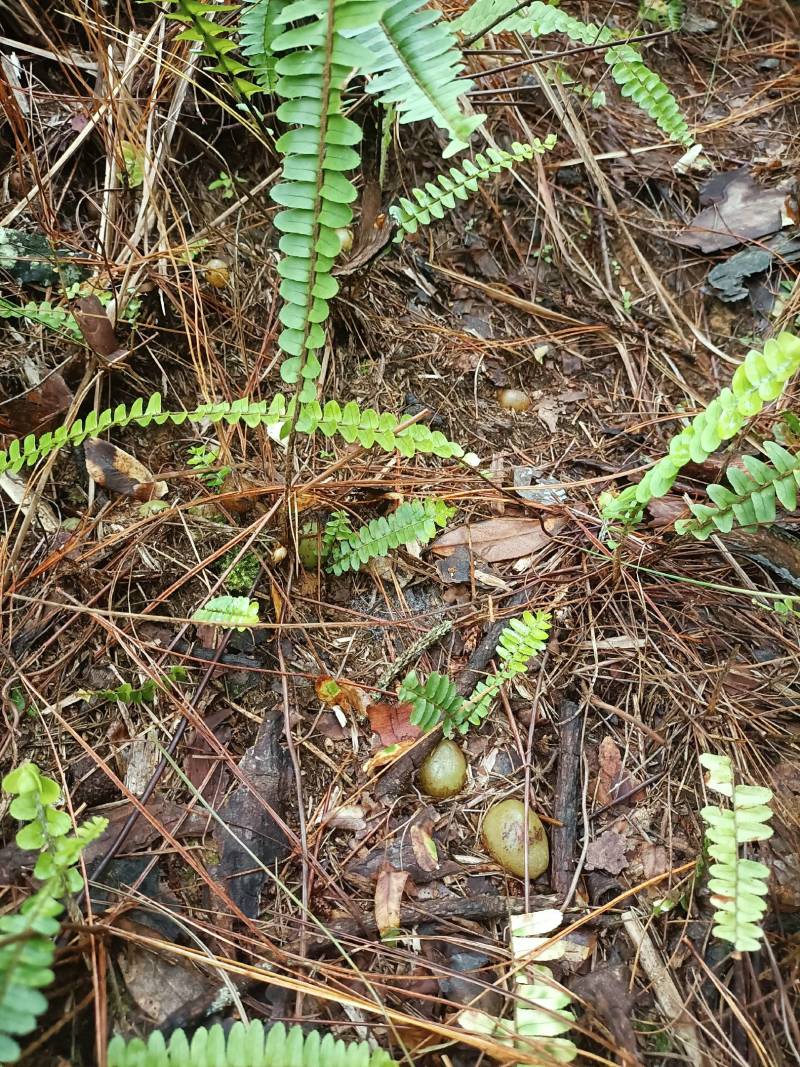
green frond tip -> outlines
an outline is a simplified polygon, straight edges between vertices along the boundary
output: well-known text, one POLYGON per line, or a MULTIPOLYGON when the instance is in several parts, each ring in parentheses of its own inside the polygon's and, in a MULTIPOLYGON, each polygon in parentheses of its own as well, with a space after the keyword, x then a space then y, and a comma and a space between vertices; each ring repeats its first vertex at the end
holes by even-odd
POLYGON ((223 626, 241 631, 260 623, 258 602, 241 596, 222 595, 212 598, 202 607, 196 610, 192 617, 192 621, 196 623, 223 626))
POLYGON ((723 389, 719 395, 679 433, 671 439, 668 454, 646 473, 639 483, 624 490, 617 497, 605 497, 602 512, 605 521, 633 525, 641 519, 645 507, 652 499, 662 497, 670 491, 681 469, 690 462, 701 464, 724 442, 736 436, 751 418, 760 413, 765 404, 779 397, 800 367, 800 338, 789 332, 782 332, 778 337, 767 341, 762 351, 751 350, 734 374, 730 386, 723 389))
POLYGON ((398 691, 398 697, 401 702, 411 702, 410 722, 426 732, 434 728, 443 719, 448 720, 456 714, 463 704, 463 699, 450 678, 434 672, 424 681, 420 680, 415 671, 411 671, 402 682, 398 691))
POLYGON ((768 788, 735 784, 731 762, 727 756, 705 753, 700 756, 700 763, 709 773, 706 781, 707 787, 730 799, 730 807, 705 806, 700 813, 707 826, 708 855, 714 860, 709 869, 709 887, 715 911, 713 932, 718 938, 732 943, 736 951, 757 951, 764 936, 760 922, 766 910, 767 881, 770 871, 765 865, 739 856, 737 846, 770 838, 773 832, 770 826, 772 793, 768 788))
POLYGON ((342 234, 352 220, 351 205, 358 193, 346 174, 359 166, 360 126, 343 114, 342 92, 353 71, 367 69, 373 59, 369 50, 353 36, 376 23, 385 5, 374 0, 323 0, 317 4, 300 0, 283 8, 276 18, 283 30, 271 43, 276 56, 276 93, 282 100, 276 117, 289 128, 275 144, 283 158, 282 179, 271 191, 272 199, 283 209, 275 216, 275 225, 282 235, 279 242, 282 309, 279 345, 285 355, 280 374, 288 384, 300 384, 300 400, 305 403, 316 399, 315 384, 322 368, 317 353, 323 347, 330 302, 339 289, 331 270, 341 250, 342 234), (309 19, 300 26, 286 27, 302 19, 309 19))
POLYGON ((165 13, 165 18, 181 22, 187 27, 176 36, 176 40, 192 42, 199 45, 200 54, 213 61, 210 72, 224 75, 235 96, 246 99, 260 90, 260 86, 249 79, 250 68, 230 54, 238 48, 230 27, 219 21, 220 17, 237 10, 239 5, 202 0, 166 0, 171 7, 165 13))
POLYGON ((484 121, 485 115, 467 115, 460 101, 474 84, 458 77, 464 66, 453 34, 436 9, 429 6, 425 0, 390 0, 375 26, 368 28, 359 38, 373 55, 364 72, 372 75, 366 89, 385 105, 395 105, 400 123, 431 120, 450 135, 451 141, 442 154, 445 158, 468 146, 471 135, 484 121))
POLYGON ((398 204, 389 207, 389 213, 399 227, 394 240, 398 244, 409 234, 416 233, 420 225, 428 225, 435 219, 443 219, 446 213, 455 209, 457 200, 466 201, 471 193, 477 192, 480 182, 485 181, 489 176, 512 168, 517 164, 553 148, 556 142, 556 135, 550 135, 543 142, 537 138, 530 144, 513 143, 508 151, 489 147, 485 154, 477 154, 474 161, 465 160, 460 168, 451 167, 448 174, 441 174, 422 188, 412 189, 413 200, 402 197, 398 204))
MULTIPOLYGON (((160 394, 154 393, 148 399, 138 398, 130 406, 122 405, 90 415, 37 437, 33 435, 12 441, 8 449, 0 452, 0 474, 8 471, 17 472, 25 466, 32 466, 60 447, 80 445, 86 438, 132 424, 145 428, 152 422, 157 425, 210 422, 223 422, 229 425, 243 424, 251 428, 262 426, 275 428, 283 435, 287 434, 294 411, 294 403, 278 393, 271 401, 253 401, 243 398, 232 402, 205 404, 192 411, 163 412, 160 394)), ((311 435, 318 430, 327 438, 337 436, 350 445, 357 443, 366 448, 377 447, 409 458, 420 453, 455 459, 464 455, 463 449, 438 431, 432 431, 424 424, 413 424, 400 429, 400 419, 393 415, 360 408, 353 401, 342 407, 335 401, 326 402, 324 408, 315 401, 301 406, 296 428, 298 433, 311 435)))
POLYGON ((456 732, 463 734, 467 732, 471 725, 479 725, 489 712, 503 685, 526 671, 531 661, 546 645, 549 635, 552 618, 549 612, 540 611, 534 614, 527 610, 520 616, 512 619, 501 634, 496 651, 502 665, 496 673, 481 681, 451 719, 443 724, 443 733, 449 738, 456 732))
POLYGON ((390 550, 416 542, 425 545, 436 536, 438 529, 445 526, 455 510, 440 500, 427 499, 420 501, 406 501, 392 513, 372 520, 344 538, 332 544, 326 570, 338 576, 348 570, 356 570, 374 558, 386 556, 390 550))
POLYGON ((711 484, 706 487, 711 504, 695 503, 689 505, 694 518, 676 520, 675 529, 678 534, 689 534, 699 540, 705 540, 715 533, 729 533, 735 526, 751 531, 759 525, 771 524, 776 520, 778 504, 789 512, 797 510, 800 481, 800 454, 793 454, 774 441, 765 441, 762 446, 771 463, 767 463, 753 456, 744 456, 745 471, 730 466, 726 473, 730 488, 720 484, 711 484))
POLYGON ((262 90, 269 93, 274 93, 277 85, 276 62, 273 45, 275 39, 283 30, 277 19, 287 4, 289 0, 244 0, 240 12, 238 30, 241 54, 246 58, 250 73, 253 79, 262 90))
POLYGON ((372 1050, 367 1043, 355 1042, 347 1043, 314 1030, 305 1035, 299 1025, 287 1030, 281 1023, 266 1029, 259 1019, 246 1024, 235 1022, 227 1034, 220 1025, 198 1029, 190 1040, 182 1030, 175 1031, 167 1041, 160 1032, 152 1033, 146 1042, 137 1037, 127 1042, 120 1037, 112 1038, 108 1048, 108 1067, 190 1067, 255 1067, 391 1067, 396 1062, 383 1050, 372 1050))

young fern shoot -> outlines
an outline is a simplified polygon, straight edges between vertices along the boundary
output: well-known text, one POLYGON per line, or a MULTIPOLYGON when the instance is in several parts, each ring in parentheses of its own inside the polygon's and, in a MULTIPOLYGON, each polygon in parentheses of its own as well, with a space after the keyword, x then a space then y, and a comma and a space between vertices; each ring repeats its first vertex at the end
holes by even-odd
MULTIPOLYGON (((416 542, 425 545, 436 536, 439 528, 444 528, 455 510, 442 501, 434 499, 426 499, 419 501, 408 501, 401 504, 395 512, 372 520, 357 530, 343 531, 336 537, 327 536, 330 545, 326 570, 338 576, 349 570, 357 570, 372 559, 386 556, 390 550, 416 542)), ((326 543, 326 537, 323 533, 323 549, 326 543)))
POLYGON ((714 861, 710 867, 709 887, 712 893, 711 900, 716 909, 713 932, 718 938, 732 943, 735 951, 757 951, 764 936, 760 921, 766 910, 767 881, 770 871, 763 863, 739 857, 739 845, 770 838, 773 832, 770 826, 772 791, 764 787, 734 784, 730 757, 706 753, 700 756, 700 763, 709 772, 706 781, 707 787, 730 799, 731 807, 705 806, 700 813, 707 826, 708 852, 714 861))

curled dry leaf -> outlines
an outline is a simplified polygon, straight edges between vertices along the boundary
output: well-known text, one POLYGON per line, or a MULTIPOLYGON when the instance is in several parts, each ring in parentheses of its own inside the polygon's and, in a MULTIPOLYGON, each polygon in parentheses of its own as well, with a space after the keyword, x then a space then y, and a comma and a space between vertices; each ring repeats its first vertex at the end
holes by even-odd
POLYGON ((409 877, 408 872, 395 870, 387 863, 378 874, 375 892, 375 917, 377 926, 383 940, 394 940, 400 932, 400 913, 402 896, 409 877))
POLYGON ((168 490, 166 482, 155 480, 154 475, 142 464, 128 453, 107 442, 94 438, 89 438, 84 445, 86 467, 89 475, 96 484, 110 491, 142 501, 147 501, 165 496, 168 490))
POLYGON ((337 706, 346 712, 352 712, 363 718, 365 711, 364 693, 359 686, 341 679, 336 679, 330 676, 318 676, 315 680, 315 689, 318 699, 327 706, 332 707, 337 706))
POLYGON ((20 437, 30 433, 40 434, 59 421, 57 417, 68 409, 73 399, 73 394, 59 372, 52 372, 39 385, 24 392, 12 399, 0 403, 0 430, 20 437))
POLYGON ((430 548, 436 555, 448 557, 458 546, 465 545, 488 563, 506 561, 528 555, 546 546, 552 537, 565 523, 559 516, 541 520, 534 517, 503 517, 473 524, 469 524, 447 531, 434 541, 430 548))
POLYGON ((368 707, 367 712, 371 728, 379 737, 382 745, 387 746, 419 738, 422 734, 422 730, 410 722, 410 715, 413 705, 409 702, 400 704, 389 702, 375 702, 368 707))
POLYGON ((416 824, 411 827, 410 832, 411 844, 416 861, 423 870, 429 873, 437 870, 439 866, 439 859, 437 846, 430 833, 431 826, 429 822, 425 824, 416 824))
POLYGON ((77 300, 72 311, 89 348, 108 362, 118 362, 127 355, 127 349, 121 346, 105 310, 95 294, 77 300))

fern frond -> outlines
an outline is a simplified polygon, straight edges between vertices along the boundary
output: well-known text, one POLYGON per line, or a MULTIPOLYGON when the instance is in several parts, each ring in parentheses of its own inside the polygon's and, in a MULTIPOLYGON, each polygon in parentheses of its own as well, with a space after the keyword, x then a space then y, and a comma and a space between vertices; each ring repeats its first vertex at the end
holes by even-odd
POLYGON ((689 504, 694 518, 676 520, 675 531, 680 534, 690 534, 700 540, 705 540, 715 532, 729 533, 735 525, 750 530, 761 524, 775 522, 778 503, 788 511, 795 511, 798 505, 798 488, 800 484, 800 454, 792 454, 774 441, 766 441, 762 445, 772 465, 751 456, 743 457, 747 472, 734 468, 728 468, 727 477, 732 489, 719 484, 709 484, 706 491, 713 504, 689 504))
MULTIPOLYGON (((278 393, 271 401, 253 401, 243 398, 232 402, 205 404, 192 411, 163 412, 160 394, 154 393, 148 399, 138 398, 129 406, 121 405, 59 427, 38 437, 32 435, 12 441, 8 449, 0 452, 0 474, 8 471, 17 472, 24 466, 31 466, 62 446, 79 446, 87 437, 132 424, 145 428, 152 422, 158 425, 209 422, 224 422, 228 425, 244 424, 249 427, 274 427, 282 434, 287 433, 294 411, 294 403, 278 393)), ((322 407, 315 401, 301 407, 296 428, 298 433, 311 435, 318 430, 328 437, 339 436, 348 444, 358 443, 366 448, 377 446, 388 452, 396 451, 407 458, 419 453, 435 455, 444 458, 461 457, 464 453, 460 446, 422 424, 412 424, 399 429, 401 420, 389 413, 380 414, 372 409, 361 409, 352 401, 342 408, 336 401, 329 401, 322 407)))
POLYGON ((376 25, 360 35, 360 41, 372 52, 372 60, 367 70, 372 76, 367 83, 367 90, 386 105, 395 105, 400 123, 431 119, 438 126, 448 132, 452 140, 443 153, 445 158, 467 147, 473 132, 485 119, 485 115, 466 115, 459 100, 474 84, 470 81, 457 78, 464 66, 452 32, 437 10, 427 5, 425 0, 391 0, 376 25))
POLYGON ((323 558, 327 558, 337 543, 348 540, 355 535, 349 515, 344 511, 336 511, 330 516, 323 530, 321 545, 323 558))
POLYGON ((82 340, 82 333, 80 327, 72 314, 65 308, 53 304, 49 301, 30 301, 24 305, 19 305, 0 297, 0 318, 21 318, 40 324, 57 333, 65 335, 74 340, 82 340))
POLYGON ((777 398, 800 367, 800 338, 784 331, 776 338, 767 341, 762 352, 751 350, 734 374, 731 383, 686 427, 670 441, 668 454, 646 473, 639 483, 624 490, 618 496, 606 499, 603 504, 603 517, 608 521, 633 525, 641 519, 645 506, 653 499, 666 495, 672 487, 680 470, 689 462, 703 463, 722 443, 736 436, 749 420, 760 412, 765 404, 777 398))
POLYGON ((684 0, 640 0, 639 9, 639 16, 642 20, 651 22, 668 29, 677 30, 681 28, 685 11, 685 5, 684 0))
POLYGON ((700 764, 709 771, 707 786, 731 799, 731 807, 724 809, 714 806, 704 807, 700 813, 707 826, 708 852, 714 860, 709 869, 709 887, 712 893, 711 900, 716 909, 713 932, 718 938, 731 942, 737 951, 757 951, 764 935, 759 922, 766 910, 767 881, 770 871, 764 864, 739 857, 738 845, 768 839, 774 833, 770 825, 772 792, 768 788, 734 784, 730 757, 705 753, 700 756, 700 764))
POLYGON ((414 542, 425 544, 436 536, 437 527, 444 527, 455 510, 439 500, 427 499, 420 501, 407 501, 400 505, 395 512, 372 520, 357 530, 345 540, 333 544, 326 569, 337 576, 348 570, 358 570, 360 566, 375 558, 387 555, 390 550, 414 542))
POLYGON ((410 715, 410 722, 426 732, 434 728, 442 719, 446 720, 454 716, 463 703, 463 699, 449 677, 433 672, 423 683, 418 677, 415 671, 411 671, 399 686, 398 695, 400 702, 411 702, 413 706, 410 715))
POLYGON ((34 1031, 38 1017, 47 1009, 47 1000, 40 991, 53 981, 52 965, 55 954, 55 939, 60 929, 60 916, 63 911, 62 899, 83 886, 77 864, 82 850, 105 831, 108 820, 96 817, 88 820, 68 836, 72 823, 68 814, 59 808, 61 797, 58 783, 42 775, 35 763, 23 763, 3 778, 2 789, 13 796, 10 814, 24 824, 15 837, 19 848, 40 851, 33 875, 43 883, 37 892, 26 900, 18 911, 0 915, 0 1063, 15 1063, 19 1057, 20 1049, 16 1039, 34 1031))
POLYGON ((304 402, 315 400, 315 382, 322 369, 317 353, 325 342, 324 324, 329 314, 329 302, 339 289, 331 270, 341 249, 341 231, 350 225, 356 188, 344 174, 359 166, 360 127, 342 113, 342 92, 353 70, 368 68, 372 58, 368 50, 350 35, 376 23, 384 4, 371 0, 294 0, 275 19, 280 25, 308 18, 307 22, 279 34, 271 45, 278 55, 276 93, 283 101, 276 113, 281 121, 293 127, 279 138, 275 147, 283 157, 282 181, 270 192, 273 200, 283 208, 274 219, 280 234, 279 249, 284 254, 277 268, 283 280, 279 289, 284 302, 279 316, 283 326, 278 343, 286 356, 281 366, 281 378, 292 385, 302 381, 300 399, 304 402))
POLYGON ((290 0, 243 0, 239 16, 238 31, 241 54, 246 58, 248 67, 253 79, 262 90, 269 93, 274 93, 277 85, 276 60, 273 48, 274 39, 283 31, 276 19, 290 0))
POLYGON ((227 1034, 220 1025, 198 1029, 190 1040, 182 1030, 175 1031, 167 1042, 160 1032, 152 1033, 146 1043, 137 1037, 127 1042, 120 1037, 113 1038, 108 1047, 108 1067, 195 1067, 314 1067, 391 1067, 395 1062, 384 1050, 371 1050, 367 1043, 345 1042, 314 1030, 305 1035, 299 1025, 288 1030, 280 1023, 265 1030, 259 1019, 246 1024, 236 1021, 227 1034))
POLYGON ((497 647, 497 656, 504 663, 499 671, 478 683, 469 698, 457 708, 451 718, 443 723, 443 731, 446 737, 451 737, 456 732, 463 734, 467 732, 471 725, 479 725, 486 716, 504 684, 527 670, 530 662, 545 646, 550 633, 551 617, 549 612, 538 611, 535 615, 527 610, 520 616, 512 619, 501 635, 497 647))
MULTIPOLYGON (((557 7, 540 0, 534 0, 521 10, 514 12, 493 27, 493 32, 510 32, 527 33, 536 38, 553 33, 561 33, 572 41, 586 45, 609 45, 604 58, 611 71, 612 78, 620 86, 622 95, 630 98, 651 117, 669 138, 688 146, 694 142, 675 98, 660 78, 646 66, 639 52, 631 46, 620 42, 620 35, 607 27, 583 22, 557 7)), ((500 5, 487 5, 482 12, 481 26, 493 21, 502 9, 500 5)), ((457 19, 456 28, 463 28, 464 24, 457 19)), ((466 24, 475 25, 470 17, 466 24)))
POLYGON ((508 151, 488 147, 486 154, 477 154, 474 161, 465 160, 460 169, 451 166, 448 174, 439 174, 433 182, 427 182, 424 188, 416 188, 412 190, 413 201, 402 196, 397 204, 389 207, 389 214, 397 223, 398 231, 394 239, 395 243, 402 241, 408 234, 416 233, 420 225, 428 225, 435 219, 443 219, 447 210, 453 210, 456 206, 456 200, 467 201, 470 194, 477 191, 480 182, 504 169, 510 169, 518 163, 532 158, 534 154, 542 154, 556 144, 556 135, 549 135, 543 143, 538 138, 531 144, 513 143, 508 151))
POLYGON ((260 623, 258 602, 241 596, 222 595, 208 600, 206 604, 196 610, 192 616, 192 622, 234 628, 240 631, 260 623))
POLYGON ((230 54, 238 48, 230 27, 209 17, 223 15, 238 10, 239 4, 216 3, 211 0, 167 0, 175 9, 165 11, 165 18, 181 22, 187 27, 176 36, 176 40, 193 42, 200 45, 200 53, 214 62, 209 71, 227 76, 235 95, 247 99, 261 88, 246 77, 250 72, 248 66, 230 54))

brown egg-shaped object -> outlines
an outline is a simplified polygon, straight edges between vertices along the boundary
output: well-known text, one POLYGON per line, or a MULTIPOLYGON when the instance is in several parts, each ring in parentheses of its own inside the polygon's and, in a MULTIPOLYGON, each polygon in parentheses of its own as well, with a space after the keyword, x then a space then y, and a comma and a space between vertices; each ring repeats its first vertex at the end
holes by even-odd
MULTIPOLYGON (((487 852, 506 870, 518 877, 524 877, 525 870, 524 853, 524 824, 525 810, 523 802, 516 799, 507 799, 491 806, 484 819, 482 829, 482 841, 487 852)), ((547 869, 549 862, 549 844, 544 828, 538 816, 534 812, 528 811, 528 877, 534 880, 547 869)))
POLYGON ((211 258, 203 264, 202 270, 204 279, 206 283, 217 289, 222 289, 226 287, 230 279, 230 265, 226 260, 219 258, 211 258))
POLYGON ((453 740, 443 740, 433 750, 422 763, 418 776, 418 785, 425 794, 438 799, 446 799, 459 793, 465 785, 467 774, 467 764, 463 752, 453 740))
POLYGON ((529 395, 521 390, 510 388, 498 390, 497 397, 500 406, 507 410, 519 413, 526 411, 531 406, 531 399, 529 395))

